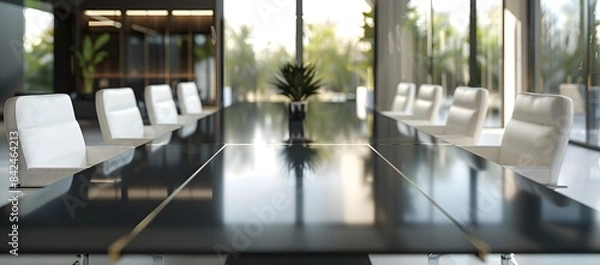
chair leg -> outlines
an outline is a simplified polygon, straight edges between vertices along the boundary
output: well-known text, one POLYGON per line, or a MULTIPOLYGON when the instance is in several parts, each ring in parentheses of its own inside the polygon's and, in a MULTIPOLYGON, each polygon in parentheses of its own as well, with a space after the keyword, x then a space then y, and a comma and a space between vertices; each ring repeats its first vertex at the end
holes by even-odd
POLYGON ((78 257, 78 259, 75 264, 78 265, 89 265, 89 254, 80 254, 76 256, 78 257))
POLYGON ((152 255, 152 257, 154 265, 166 265, 166 258, 164 254, 154 254, 156 255, 152 255))
POLYGON ((427 265, 439 265, 439 259, 442 255, 443 254, 439 254, 431 253, 427 255, 428 261, 427 265))
POLYGON ((518 264, 515 258, 515 255, 511 253, 512 254, 502 254, 501 257, 501 265, 518 265, 518 264))

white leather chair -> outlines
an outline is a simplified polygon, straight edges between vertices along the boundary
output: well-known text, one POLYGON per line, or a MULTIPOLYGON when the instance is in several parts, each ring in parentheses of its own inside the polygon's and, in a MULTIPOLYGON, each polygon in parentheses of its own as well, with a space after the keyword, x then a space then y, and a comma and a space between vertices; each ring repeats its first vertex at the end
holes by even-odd
POLYGON ((415 83, 402 82, 397 85, 396 95, 394 97, 391 108, 391 113, 406 114, 412 114, 413 110, 413 104, 415 100, 416 88, 415 83))
POLYGON ((456 88, 452 104, 449 110, 448 117, 445 125, 438 126, 434 125, 417 125, 416 128, 421 131, 423 131, 454 144, 469 145, 473 145, 478 143, 479 138, 488 109, 489 95, 487 89, 461 86, 456 88))
POLYGON ((419 89, 416 100, 414 103, 413 112, 412 114, 383 113, 386 115, 411 125, 422 125, 433 124, 437 121, 439 109, 442 103, 443 97, 443 88, 439 85, 424 84, 419 87, 419 89))
POLYGON ((11 97, 5 104, 4 115, 7 136, 14 132, 18 132, 18 158, 20 185, 24 187, 37 187, 46 186, 58 180, 97 164, 126 151, 132 147, 114 147, 110 146, 86 147, 81 129, 75 117, 71 99, 67 94, 50 94, 52 95, 28 96, 11 97))
POLYGON ((134 93, 131 88, 111 88, 100 90, 96 92, 96 108, 99 122, 104 141, 105 143, 113 145, 124 145, 139 146, 178 128, 178 126, 159 125, 149 126, 144 126, 134 93))
POLYGON ((147 107, 149 120, 152 125, 183 125, 197 121, 197 117, 191 116, 186 116, 178 115, 177 109, 173 97, 170 85, 162 84, 164 85, 150 85, 145 88, 145 103, 147 107))
POLYGON ((179 102, 180 111, 182 115, 200 115, 204 116, 203 113, 203 109, 200 97, 199 98, 198 89, 196 83, 192 82, 180 82, 177 86, 177 98, 179 102))
POLYGON ((568 142, 573 116, 573 105, 572 100, 565 96, 544 94, 526 93, 521 93, 517 97, 513 114, 505 129, 500 146, 461 146, 465 149, 487 159, 508 167, 521 174, 543 184, 550 186, 558 186, 559 172, 568 142))

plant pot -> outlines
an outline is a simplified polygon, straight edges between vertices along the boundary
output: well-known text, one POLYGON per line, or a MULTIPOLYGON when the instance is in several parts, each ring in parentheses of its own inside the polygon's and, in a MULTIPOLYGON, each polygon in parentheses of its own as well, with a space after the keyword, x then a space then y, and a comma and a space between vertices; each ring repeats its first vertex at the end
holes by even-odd
POLYGON ((289 119, 292 120, 304 120, 306 116, 307 108, 307 103, 309 102, 303 101, 294 101, 289 103, 288 107, 289 113, 289 119))
POLYGON ((295 120, 289 119, 288 121, 288 125, 289 139, 292 140, 303 140, 305 137, 305 120, 295 120))

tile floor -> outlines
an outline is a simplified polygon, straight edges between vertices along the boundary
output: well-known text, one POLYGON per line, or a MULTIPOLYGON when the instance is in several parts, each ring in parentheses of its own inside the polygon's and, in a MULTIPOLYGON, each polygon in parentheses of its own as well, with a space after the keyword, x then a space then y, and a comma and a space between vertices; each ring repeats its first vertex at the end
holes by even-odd
MULTIPOLYGON (((600 173, 600 152, 569 144, 564 160, 559 179, 559 183, 569 187, 556 190, 591 207, 600 210, 600 173)), ((541 265, 576 264, 583 265, 600 264, 600 255, 518 255, 517 260, 520 265, 541 265)), ((76 261, 76 257, 59 255, 47 256, 23 256, 15 258, 5 255, 0 255, 0 265, 71 265, 76 261)), ((422 264, 427 264, 427 258, 423 255, 370 255, 371 260, 374 265, 422 264)), ((439 265, 484 265, 500 263, 499 255, 488 255, 485 261, 481 261, 471 255, 447 255, 440 259, 439 265)), ((154 265, 152 258, 148 256, 128 256, 116 263, 111 263, 107 256, 91 256, 91 265, 154 265)), ((165 264, 172 265, 207 264, 207 265, 220 264, 219 260, 213 257, 168 256, 165 264)), ((85 140, 88 145, 102 145, 102 137, 96 122, 84 122, 82 124, 85 140)), ((6 138, 0 136, 0 165, 3 175, 7 175, 8 161, 8 150, 6 138)), ((493 144, 500 142, 501 130, 485 130, 479 144, 493 144)), ((0 178, 0 190, 5 190, 8 185, 8 178, 0 178)), ((0 135, 5 135, 4 125, 0 122, 0 135)), ((0 192, 0 201, 6 201, 7 195, 0 192)))

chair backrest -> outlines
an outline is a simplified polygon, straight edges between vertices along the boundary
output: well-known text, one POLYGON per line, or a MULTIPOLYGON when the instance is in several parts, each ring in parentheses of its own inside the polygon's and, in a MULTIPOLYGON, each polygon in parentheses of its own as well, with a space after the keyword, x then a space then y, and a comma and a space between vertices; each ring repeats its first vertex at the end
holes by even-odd
POLYGON ((164 124, 176 124, 178 115, 177 110, 173 97, 171 89, 169 85, 164 84, 162 85, 150 85, 145 88, 145 101, 147 108, 148 112, 148 116, 151 124, 155 125, 164 124))
POLYGON ((487 114, 489 93, 486 88, 465 87, 461 86, 456 88, 452 104, 449 110, 447 121, 444 130, 444 134, 461 135, 473 137, 473 143, 477 143, 485 118, 487 114))
POLYGON ((415 98, 416 87, 414 83, 400 82, 397 87, 396 94, 393 100, 391 110, 397 112, 405 112, 409 113, 412 112, 413 103, 415 98))
POLYGON ((130 88, 111 88, 100 90, 96 92, 96 109, 101 130, 105 143, 113 139, 126 138, 144 138, 144 131, 143 122, 133 90, 130 88))
POLYGON ((81 129, 75 117, 71 98, 65 94, 53 94, 49 95, 23 96, 10 98, 5 104, 4 119, 8 138, 12 132, 18 132, 19 152, 23 155, 18 160, 25 169, 32 168, 74 168, 83 167, 87 164, 85 143, 81 129))
POLYGON ((527 93, 521 93, 517 97, 513 114, 505 129, 500 149, 499 164, 527 167, 546 167, 550 169, 548 179, 541 182, 557 183, 559 172, 568 142, 573 116, 573 105, 572 100, 564 96, 558 95, 527 93))
POLYGON ((198 93, 198 89, 196 83, 192 82, 182 82, 177 85, 177 97, 179 102, 179 106, 182 114, 202 114, 202 104, 198 93))
POLYGON ((414 104, 413 117, 420 120, 434 121, 437 117, 440 106, 442 101, 443 89, 440 85, 423 84, 419 88, 418 94, 416 100, 414 104))

